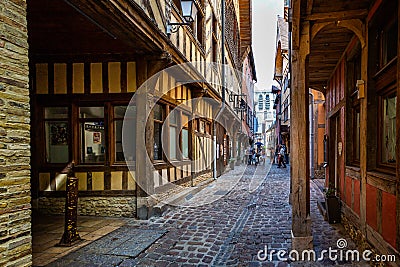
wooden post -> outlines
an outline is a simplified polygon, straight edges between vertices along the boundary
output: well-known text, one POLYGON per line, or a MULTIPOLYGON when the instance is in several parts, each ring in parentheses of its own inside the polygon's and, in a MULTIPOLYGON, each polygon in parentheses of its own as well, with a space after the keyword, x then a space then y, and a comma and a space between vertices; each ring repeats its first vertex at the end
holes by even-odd
POLYGON ((363 235, 366 236, 366 194, 367 176, 368 154, 368 134, 368 125, 367 121, 368 107, 368 45, 368 27, 365 27, 365 40, 363 48, 362 46, 361 59, 361 79, 364 80, 364 91, 365 97, 362 99, 360 99, 360 176, 361 180, 360 197, 360 229, 363 235))
MULTIPOLYGON (((397 60, 397 92, 396 115, 396 182, 397 180, 396 187, 396 221, 397 221, 396 225, 397 229, 396 234, 396 248, 398 252, 400 249, 400 152, 399 154, 400 146, 400 102, 399 98, 400 94, 400 60, 397 60)), ((400 19, 398 22, 398 50, 397 55, 400 55, 400 19)), ((400 17, 400 8, 398 8, 398 17, 400 17)))
MULTIPOLYGON (((154 155, 153 147, 154 137, 154 123, 153 112, 149 112, 153 99, 152 89, 148 88, 141 88, 141 90, 137 90, 136 95, 137 124, 136 127, 136 169, 135 176, 137 185, 136 190, 137 190, 136 201, 136 213, 138 219, 148 219, 152 214, 152 202, 150 196, 154 191, 154 181, 152 165, 151 161, 154 155)), ((137 83, 139 88, 147 79, 147 60, 142 59, 137 61, 137 83)))
POLYGON ((307 83, 307 73, 308 57, 310 50, 310 22, 303 22, 297 30, 301 32, 293 37, 298 36, 299 40, 292 42, 300 44, 297 48, 295 45, 292 54, 292 78, 291 101, 292 105, 291 112, 291 155, 292 159, 291 166, 291 187, 292 191, 291 195, 292 213, 292 249, 301 251, 313 248, 313 239, 311 231, 310 204, 309 149, 309 133, 308 120, 309 116, 308 99, 309 91, 307 83))
POLYGON ((75 242, 81 240, 77 230, 77 216, 78 194, 78 178, 70 176, 72 175, 73 162, 71 163, 60 173, 67 174, 66 194, 65 213, 64 233, 58 245, 59 246, 71 246, 75 242))

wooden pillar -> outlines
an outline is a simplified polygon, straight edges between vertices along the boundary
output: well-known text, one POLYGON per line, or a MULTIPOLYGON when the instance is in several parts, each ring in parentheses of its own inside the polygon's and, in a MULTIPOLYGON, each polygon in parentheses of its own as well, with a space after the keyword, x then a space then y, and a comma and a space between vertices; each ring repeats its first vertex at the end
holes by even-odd
MULTIPOLYGON (((368 131, 368 124, 367 120, 368 108, 368 44, 368 33, 366 32, 365 35, 365 41, 362 47, 361 58, 361 78, 364 82, 364 93, 365 97, 362 99, 360 99, 360 175, 361 179, 360 198, 360 229, 363 235, 366 236, 366 194, 367 176, 368 154, 368 135, 372 135, 368 131)), ((368 31, 368 27, 365 27, 365 31, 367 31, 368 31)), ((375 136, 370 136, 371 138, 375 138, 375 136)))
MULTIPOLYGON (((293 40, 293 44, 299 44, 293 46, 292 59, 292 77, 291 102, 292 106, 291 111, 291 159, 291 187, 292 191, 291 195, 292 213, 292 249, 299 251, 313 248, 313 239, 311 231, 310 202, 309 139, 309 106, 308 99, 309 91, 307 83, 307 73, 308 57, 310 50, 310 22, 304 22, 297 25, 295 30, 298 32, 297 36, 298 40, 293 40)), ((296 39, 296 33, 293 37, 296 39)))
POLYGON ((143 83, 147 87, 146 88, 142 88, 136 92, 136 108, 137 112, 136 141, 136 168, 135 177, 137 185, 136 212, 138 219, 148 219, 152 214, 152 208, 153 204, 150 196, 154 191, 154 184, 152 160, 154 156, 153 146, 154 138, 154 125, 153 112, 150 112, 150 108, 153 100, 152 88, 148 88, 146 83, 144 83, 147 79, 147 60, 142 59, 137 61, 137 79, 138 89, 143 83), (142 152, 147 151, 147 154, 142 152))
MULTIPOLYGON (((400 150, 400 99, 399 101, 400 95, 400 61, 398 58, 397 63, 397 92, 396 115, 396 225, 397 229, 396 230, 396 248, 398 252, 400 249, 400 150)), ((398 50, 397 55, 400 55, 400 19, 398 22, 398 50)), ((400 17, 400 9, 398 6, 398 17, 400 17)))

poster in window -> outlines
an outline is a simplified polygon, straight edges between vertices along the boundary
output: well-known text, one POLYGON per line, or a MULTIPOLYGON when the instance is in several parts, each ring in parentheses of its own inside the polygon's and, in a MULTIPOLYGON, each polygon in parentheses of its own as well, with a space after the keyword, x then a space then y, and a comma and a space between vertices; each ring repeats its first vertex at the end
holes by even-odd
POLYGON ((68 144, 67 123, 65 122, 54 122, 50 123, 50 135, 51 145, 66 145, 68 144))
POLYGON ((94 132, 93 135, 93 144, 101 144, 101 133, 99 132, 94 132))

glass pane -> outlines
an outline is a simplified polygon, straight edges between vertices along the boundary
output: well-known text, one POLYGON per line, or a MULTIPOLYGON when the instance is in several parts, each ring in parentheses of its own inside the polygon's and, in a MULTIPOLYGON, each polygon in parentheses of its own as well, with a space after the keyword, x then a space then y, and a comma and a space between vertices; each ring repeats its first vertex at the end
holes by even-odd
POLYGON ((188 125, 189 117, 185 115, 182 115, 182 123, 183 127, 188 127, 188 125))
POLYGON ((188 158, 189 156, 189 149, 188 151, 189 145, 189 131, 187 129, 183 129, 182 132, 182 154, 183 158, 188 158))
POLYGON ((162 121, 163 119, 163 109, 161 105, 157 104, 154 107, 154 119, 157 120, 162 121))
POLYGON ((105 161, 105 149, 106 145, 105 141, 105 137, 104 122, 86 122, 81 124, 80 128, 81 138, 81 163, 101 163, 105 161))
POLYGON ((45 119, 64 119, 68 118, 68 107, 49 107, 45 108, 45 119))
POLYGON ((124 106, 119 106, 114 109, 115 114, 115 118, 122 118, 127 114, 127 117, 124 118, 124 120, 118 119, 114 121, 114 134, 115 138, 114 142, 115 148, 115 153, 114 157, 116 162, 120 162, 125 161, 125 156, 127 161, 131 161, 135 160, 136 152, 136 106, 129 106, 129 110, 124 106), (125 148, 122 147, 122 128, 124 124, 127 129, 129 129, 129 137, 127 134, 127 138, 131 138, 129 140, 125 140, 125 148), (126 114, 125 112, 128 110, 126 114))
MULTIPOLYGON (((122 130, 123 120, 116 120, 114 124, 115 134, 115 161, 116 161, 120 162, 125 160, 125 159, 122 146, 122 130)), ((129 160, 133 160, 133 158, 129 160)))
POLYGON ((79 114, 80 118, 104 118, 104 107, 80 107, 79 110, 79 114))
POLYGON ((126 110, 127 110, 127 107, 125 106, 115 106, 114 109, 114 118, 124 118, 126 110))
POLYGON ((394 96, 384 98, 383 113, 383 122, 384 120, 382 147, 382 163, 395 163, 396 159, 396 152, 395 148, 396 144, 396 101, 397 97, 394 96))
POLYGON ((360 159, 360 113, 358 110, 356 113, 356 118, 355 141, 355 159, 359 161, 360 159))
POLYGON ((154 160, 162 160, 162 149, 161 140, 162 124, 160 123, 154 123, 154 160))
POLYGON ((170 124, 175 124, 176 126, 177 122, 177 116, 178 118, 177 114, 178 114, 176 110, 171 110, 169 116, 168 115, 170 124))
POLYGON ((68 163, 69 158, 68 131, 68 123, 65 121, 46 121, 45 125, 46 145, 46 163, 68 163))
POLYGON ((176 159, 177 157, 177 131, 176 127, 170 127, 170 159, 176 159))

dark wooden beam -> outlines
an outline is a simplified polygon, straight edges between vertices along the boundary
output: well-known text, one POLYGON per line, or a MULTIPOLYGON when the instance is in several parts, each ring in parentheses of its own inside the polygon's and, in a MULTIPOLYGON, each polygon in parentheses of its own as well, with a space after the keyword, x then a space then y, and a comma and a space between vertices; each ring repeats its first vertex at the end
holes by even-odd
POLYGON ((368 14, 368 10, 366 9, 362 9, 358 10, 338 11, 323 13, 316 13, 308 15, 302 18, 306 21, 337 21, 349 19, 361 18, 365 18, 368 14))

